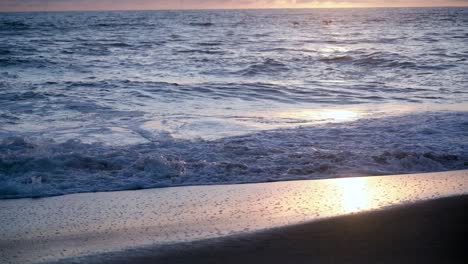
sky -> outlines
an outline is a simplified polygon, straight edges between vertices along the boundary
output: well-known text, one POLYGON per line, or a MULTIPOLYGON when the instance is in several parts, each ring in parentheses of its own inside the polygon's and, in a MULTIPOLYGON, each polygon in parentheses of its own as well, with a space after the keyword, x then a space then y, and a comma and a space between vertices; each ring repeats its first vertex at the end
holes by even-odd
POLYGON ((426 6, 468 6, 468 0, 0 0, 0 11, 53 11, 76 10, 134 10, 157 9, 232 9, 255 8, 324 8, 347 7, 371 7, 426 6))

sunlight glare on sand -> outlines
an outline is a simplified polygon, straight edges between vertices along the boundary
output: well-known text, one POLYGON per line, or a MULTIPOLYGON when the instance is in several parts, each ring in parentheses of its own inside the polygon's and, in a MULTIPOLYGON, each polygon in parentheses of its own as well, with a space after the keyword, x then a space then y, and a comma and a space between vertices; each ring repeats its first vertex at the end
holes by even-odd
POLYGON ((369 207, 369 194, 366 188, 366 179, 362 178, 349 178, 347 179, 341 179, 338 181, 336 183, 341 193, 341 197, 342 201, 341 201, 343 209, 346 213, 350 213, 360 211, 369 207))

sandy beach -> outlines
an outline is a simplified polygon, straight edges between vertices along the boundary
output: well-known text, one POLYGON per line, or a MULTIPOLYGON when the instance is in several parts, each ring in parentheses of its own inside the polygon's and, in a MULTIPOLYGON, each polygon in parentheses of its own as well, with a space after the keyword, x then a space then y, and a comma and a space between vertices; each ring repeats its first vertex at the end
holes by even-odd
POLYGON ((221 261, 244 262, 248 259, 269 258, 277 261, 297 255, 299 261, 307 261, 311 256, 318 260, 341 260, 367 258, 377 260, 381 256, 388 261, 390 253, 402 259, 408 258, 427 257, 425 251, 447 259, 453 255, 455 259, 462 259, 451 253, 441 254, 449 249, 456 250, 458 244, 449 238, 466 228, 463 209, 467 199, 464 195, 468 194, 468 170, 437 173, 282 182, 236 185, 197 186, 117 192, 76 194, 39 199, 0 200, 0 263, 7 263, 101 263, 121 261, 128 263, 146 260, 162 263, 221 261), (433 201, 446 197, 461 197, 447 200, 433 201))
POLYGON ((148 249, 131 251, 99 258, 91 263, 235 263, 466 263, 468 259, 468 252, 466 251, 468 226, 468 214, 465 210, 468 206, 468 195, 423 202, 375 212, 346 216, 284 228, 278 228, 256 234, 240 236, 224 239, 215 239, 194 243, 186 243, 157 250, 148 249))

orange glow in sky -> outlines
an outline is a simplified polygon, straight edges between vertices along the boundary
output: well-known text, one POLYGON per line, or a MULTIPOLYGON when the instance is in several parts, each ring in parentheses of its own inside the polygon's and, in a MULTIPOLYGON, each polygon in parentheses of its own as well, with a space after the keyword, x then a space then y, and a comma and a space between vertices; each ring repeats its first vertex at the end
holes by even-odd
POLYGON ((437 6, 468 6, 468 0, 450 0, 446 1, 442 0, 411 0, 407 1, 401 0, 300 0, 174 0, 170 1, 166 0, 104 0, 100 1, 86 0, 2 0, 0 3, 0 11, 49 11, 72 10, 134 10, 157 9, 233 9, 256 8, 329 8, 352 7, 386 7, 437 6))

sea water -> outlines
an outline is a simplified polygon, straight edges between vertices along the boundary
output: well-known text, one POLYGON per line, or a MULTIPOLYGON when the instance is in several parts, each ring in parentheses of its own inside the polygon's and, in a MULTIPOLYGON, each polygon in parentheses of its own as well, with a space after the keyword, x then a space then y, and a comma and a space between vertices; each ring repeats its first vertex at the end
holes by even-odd
POLYGON ((239 183, 453 170, 468 168, 468 8, 390 8, 383 9, 228 10, 194 11, 61 12, 39 13, 0 13, 0 198, 36 197, 80 192, 120 190, 187 185, 239 183))

